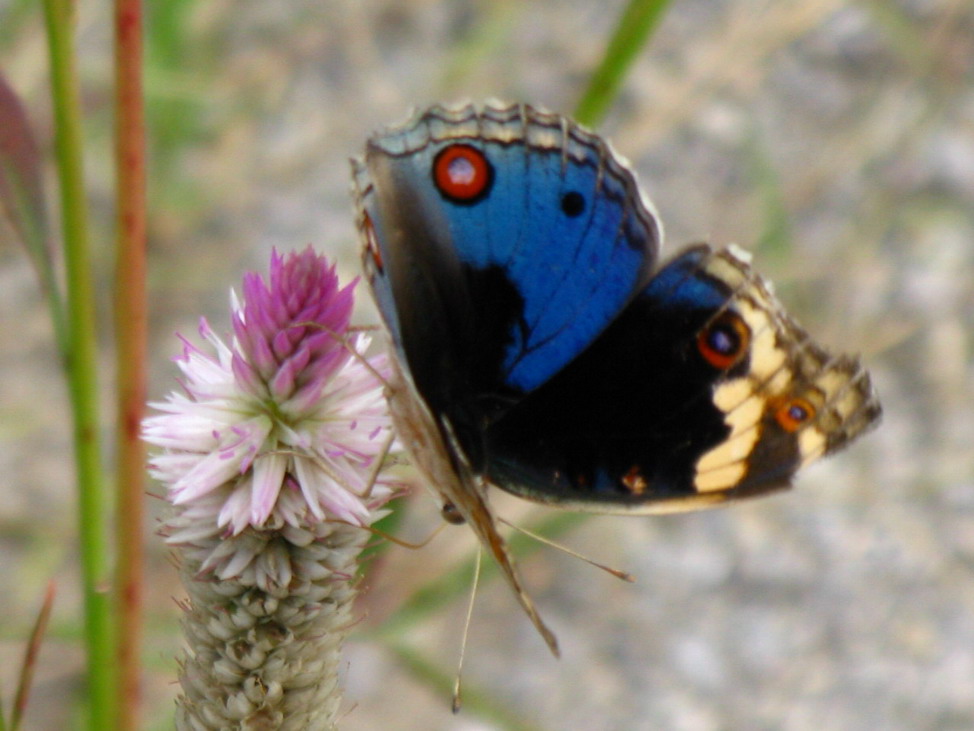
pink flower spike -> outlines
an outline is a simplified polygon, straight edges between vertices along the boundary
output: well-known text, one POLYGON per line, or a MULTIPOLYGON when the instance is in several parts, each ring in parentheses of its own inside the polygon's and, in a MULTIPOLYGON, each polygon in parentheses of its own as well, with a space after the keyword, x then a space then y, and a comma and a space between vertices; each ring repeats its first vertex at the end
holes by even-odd
POLYGON ((176 728, 264 728, 282 718, 289 729, 335 728, 340 710, 340 644, 352 625, 358 558, 371 536, 363 528, 384 515, 383 506, 398 488, 373 476, 369 466, 379 460, 391 425, 380 375, 388 369, 385 356, 364 357, 369 338, 349 332, 353 286, 340 287, 335 267, 309 247, 298 253, 272 254, 269 277, 246 274, 239 298, 231 291, 230 340, 219 337, 202 318, 199 329, 202 346, 183 339, 178 363, 183 389, 152 405, 156 413, 143 421, 143 438, 160 450, 150 458, 150 473, 166 487, 171 513, 160 531, 174 550, 188 596, 184 617, 186 649, 180 661, 180 695, 177 701, 176 728))
MULTIPOLYGON (((369 339, 348 332, 353 305, 353 284, 341 287, 334 266, 310 247, 298 253, 272 253, 269 278, 253 273, 244 276, 241 298, 231 293, 233 339, 227 344, 202 317, 198 331, 208 348, 184 340, 179 364, 188 396, 174 394, 154 407, 159 411, 144 422, 144 439, 165 450, 150 460, 151 471, 166 484, 170 501, 178 507, 179 525, 169 533, 180 538, 207 536, 224 541, 241 540, 248 530, 271 531, 287 525, 302 529, 332 520, 368 525, 376 508, 392 495, 385 485, 375 485, 367 503, 364 499, 372 463, 383 446, 376 436, 391 429, 380 382, 361 357, 354 357, 347 349, 365 350, 369 339), (285 501, 281 489, 284 484, 295 486, 285 501), (358 430, 347 427, 354 422, 364 426, 358 430)), ((214 546, 203 563, 220 575, 230 566, 236 576, 254 560, 249 548, 242 554, 214 546)), ((384 356, 368 361, 381 373, 385 368, 384 356)))

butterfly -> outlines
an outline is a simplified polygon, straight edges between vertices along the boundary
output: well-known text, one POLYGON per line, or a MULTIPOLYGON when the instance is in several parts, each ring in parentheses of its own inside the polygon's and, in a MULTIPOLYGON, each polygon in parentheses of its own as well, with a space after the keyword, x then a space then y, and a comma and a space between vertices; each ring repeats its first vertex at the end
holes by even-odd
POLYGON ((402 444, 445 507, 444 515, 469 524, 502 569, 520 603, 555 654, 558 645, 522 584, 487 498, 491 485, 536 502, 590 512, 648 514, 699 509, 787 488, 799 467, 842 447, 877 423, 882 411, 868 375, 855 357, 828 354, 786 313, 769 286, 737 247, 689 246, 661 266, 662 225, 630 169, 603 139, 567 118, 529 105, 489 102, 483 105, 434 106, 369 139, 363 157, 353 160, 353 185, 364 270, 392 344, 394 372, 389 384, 390 409, 402 444))

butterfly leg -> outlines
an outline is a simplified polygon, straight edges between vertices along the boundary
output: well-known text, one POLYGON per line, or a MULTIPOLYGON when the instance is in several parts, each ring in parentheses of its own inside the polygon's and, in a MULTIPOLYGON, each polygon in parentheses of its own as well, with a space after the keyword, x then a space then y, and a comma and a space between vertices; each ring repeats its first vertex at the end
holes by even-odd
POLYGON ((507 543, 498 531, 495 517, 486 499, 486 484, 472 471, 456 441, 448 422, 435 420, 429 410, 420 399, 410 398, 405 376, 393 361, 388 390, 390 410, 396 430, 405 449, 410 453, 414 464, 441 502, 454 506, 451 511, 468 523, 482 544, 496 561, 522 607, 554 655, 560 656, 556 637, 541 618, 532 600, 525 590, 518 575, 507 543))

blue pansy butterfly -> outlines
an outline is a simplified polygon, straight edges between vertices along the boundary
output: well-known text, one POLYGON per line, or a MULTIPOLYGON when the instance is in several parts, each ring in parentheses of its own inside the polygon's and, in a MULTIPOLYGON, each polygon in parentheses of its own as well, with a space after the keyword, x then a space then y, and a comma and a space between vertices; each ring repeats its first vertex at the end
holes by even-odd
POLYGON ((706 507, 786 488, 800 466, 841 447, 878 421, 881 410, 867 374, 854 357, 826 353, 787 314, 739 249, 692 245, 659 267, 662 228, 650 203, 642 197, 633 173, 602 139, 564 117, 522 104, 434 106, 368 141, 364 157, 352 162, 364 267, 395 352, 389 399, 398 434, 416 465, 458 521, 466 521, 500 565, 527 613, 555 653, 557 645, 522 586, 487 499, 490 485, 532 500, 595 513, 665 513, 706 507))

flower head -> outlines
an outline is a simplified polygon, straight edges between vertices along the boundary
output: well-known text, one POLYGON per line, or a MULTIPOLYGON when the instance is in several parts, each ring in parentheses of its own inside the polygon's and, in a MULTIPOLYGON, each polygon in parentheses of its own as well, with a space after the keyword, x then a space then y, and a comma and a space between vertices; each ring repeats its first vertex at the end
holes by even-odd
POLYGON ((201 319, 199 334, 210 347, 200 348, 183 338, 183 353, 176 359, 183 375, 184 393, 171 393, 164 402, 150 404, 161 413, 144 421, 144 439, 165 450, 150 460, 150 472, 167 486, 168 497, 178 510, 166 526, 170 543, 205 547, 207 554, 201 565, 224 578, 247 569, 271 531, 282 531, 301 544, 316 534, 315 525, 332 519, 361 526, 371 523, 392 492, 387 483, 375 483, 373 467, 387 443, 391 429, 382 389, 386 361, 383 356, 366 359, 362 354, 369 342, 365 334, 349 332, 355 282, 340 288, 334 265, 308 247, 304 252, 272 256, 269 283, 255 273, 245 275, 241 300, 231 293, 233 337, 229 346, 201 319), (231 540, 227 545, 215 546, 213 539, 231 540))

